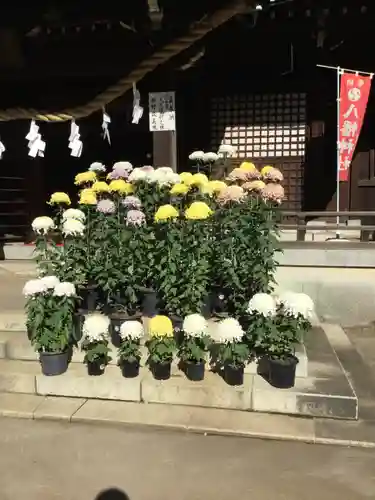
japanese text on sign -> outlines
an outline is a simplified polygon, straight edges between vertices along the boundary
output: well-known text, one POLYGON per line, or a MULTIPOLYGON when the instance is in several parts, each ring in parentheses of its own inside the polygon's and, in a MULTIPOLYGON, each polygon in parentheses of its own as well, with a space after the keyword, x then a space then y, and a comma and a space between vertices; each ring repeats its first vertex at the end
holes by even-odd
POLYGON ((149 127, 150 131, 167 131, 176 130, 175 92, 160 92, 158 93, 149 93, 149 127))
POLYGON ((339 147, 339 158, 340 162, 339 169, 339 175, 340 181, 347 181, 349 176, 349 170, 355 149, 360 133, 367 105, 371 84, 371 77, 358 75, 347 73, 343 73, 341 77, 340 100, 340 112, 339 121, 340 135, 338 147, 339 147))

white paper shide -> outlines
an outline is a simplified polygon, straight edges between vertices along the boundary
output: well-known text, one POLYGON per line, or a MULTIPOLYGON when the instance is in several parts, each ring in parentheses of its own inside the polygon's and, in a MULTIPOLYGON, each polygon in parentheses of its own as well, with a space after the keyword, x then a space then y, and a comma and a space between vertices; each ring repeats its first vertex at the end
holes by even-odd
POLYGON ((26 136, 26 140, 28 141, 28 145, 29 151, 28 155, 34 158, 37 156, 44 157, 45 148, 46 144, 42 139, 41 135, 39 131, 39 127, 36 123, 35 120, 31 120, 30 128, 28 133, 26 136))
POLYGON ((80 134, 79 127, 76 123, 75 120, 72 120, 71 125, 71 129, 69 139, 69 149, 71 149, 71 156, 78 157, 80 157, 82 153, 83 145, 83 144, 80 138, 80 134))

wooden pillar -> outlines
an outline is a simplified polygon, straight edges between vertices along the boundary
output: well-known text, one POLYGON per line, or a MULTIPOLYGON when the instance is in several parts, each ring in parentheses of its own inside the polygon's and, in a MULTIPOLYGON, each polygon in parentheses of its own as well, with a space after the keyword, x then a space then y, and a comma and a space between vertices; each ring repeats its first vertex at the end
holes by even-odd
POLYGON ((153 133, 153 163, 154 167, 168 166, 172 168, 177 173, 177 144, 176 131, 158 131, 153 133))

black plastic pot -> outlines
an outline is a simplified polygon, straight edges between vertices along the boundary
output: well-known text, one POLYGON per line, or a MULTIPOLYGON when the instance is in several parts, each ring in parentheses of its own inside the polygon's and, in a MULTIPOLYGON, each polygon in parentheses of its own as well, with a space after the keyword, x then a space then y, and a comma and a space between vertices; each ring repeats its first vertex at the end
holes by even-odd
POLYGON ((189 380, 194 381, 201 381, 204 379, 205 369, 205 361, 198 363, 187 362, 184 364, 184 368, 186 376, 189 380))
POLYGON ((56 353, 40 352, 40 361, 41 365, 42 373, 47 376, 55 376, 60 375, 66 372, 68 368, 69 358, 69 349, 61 353, 56 353))
POLYGON ((158 301, 157 292, 153 290, 149 289, 151 290, 144 291, 142 305, 142 312, 143 316, 150 318, 155 316, 157 313, 157 305, 158 301))
POLYGON ((151 363, 150 366, 150 370, 153 376, 156 380, 166 380, 170 378, 171 374, 171 362, 167 363, 163 363, 165 364, 157 363, 151 363))
POLYGON ((124 313, 112 313, 110 316, 111 320, 110 329, 111 343, 117 348, 119 348, 121 344, 120 329, 123 322, 128 321, 140 320, 142 316, 140 312, 132 315, 128 315, 124 313))
POLYGON ((233 386, 243 385, 244 375, 244 368, 243 366, 239 367, 235 367, 230 365, 225 365, 224 367, 223 376, 224 380, 228 385, 233 386))
POLYGON ((80 305, 81 309, 86 310, 84 311, 92 312, 96 310, 96 306, 98 301, 98 293, 97 286, 93 284, 89 284, 79 290, 77 294, 81 297, 81 301, 80 305))
POLYGON ((120 363, 121 370, 123 377, 128 378, 134 378, 138 376, 139 374, 140 365, 139 360, 138 360, 131 362, 123 360, 120 363))
POLYGON ((102 360, 99 360, 91 362, 87 362, 87 368, 89 377, 90 376, 100 376, 104 374, 105 370, 105 365, 102 360))
POLYGON ((268 359, 268 366, 269 370, 268 375, 268 380, 271 385, 276 388, 282 388, 284 389, 294 387, 295 381, 296 367, 299 361, 297 357, 293 355, 288 355, 288 356, 278 359, 270 357, 268 359))

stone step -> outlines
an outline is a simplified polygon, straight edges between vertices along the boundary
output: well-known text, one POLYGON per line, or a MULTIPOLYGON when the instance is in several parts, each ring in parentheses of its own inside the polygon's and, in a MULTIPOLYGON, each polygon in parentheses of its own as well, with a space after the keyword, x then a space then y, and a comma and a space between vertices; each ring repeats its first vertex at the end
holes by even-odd
MULTIPOLYGON (((32 347, 27 337, 26 332, 0 332, 0 358, 5 358, 15 360, 34 361, 38 361, 38 355, 32 347)), ((297 377, 308 377, 308 361, 305 347, 302 345, 298 347, 297 357, 299 358, 296 373, 297 377)), ((74 349, 72 361, 74 363, 82 363, 84 358, 84 353, 79 349, 74 349)), ((246 365, 245 369, 245 373, 252 374, 257 374, 257 362, 251 362, 246 365)), ((118 357, 117 350, 111 343, 111 365, 116 365, 118 357)), ((147 349, 142 345, 142 364, 145 364, 147 357, 147 349)), ((174 364, 178 365, 178 360, 174 359, 174 364)))
POLYGON ((233 387, 228 386, 219 375, 207 370, 203 382, 191 382, 174 366, 172 370, 172 377, 165 381, 155 381, 147 368, 142 367, 139 377, 132 379, 123 378, 120 369, 115 366, 108 366, 104 375, 97 377, 88 376, 86 367, 79 363, 71 363, 66 374, 54 377, 47 377, 41 374, 39 362, 2 359, 0 363, 0 392, 35 394, 46 396, 59 396, 90 399, 99 399, 145 403, 194 406, 210 408, 221 408, 246 411, 257 411, 333 418, 356 419, 358 402, 344 376, 332 379, 296 378, 296 387, 286 390, 274 389, 261 376, 246 374, 243 386, 233 387))

